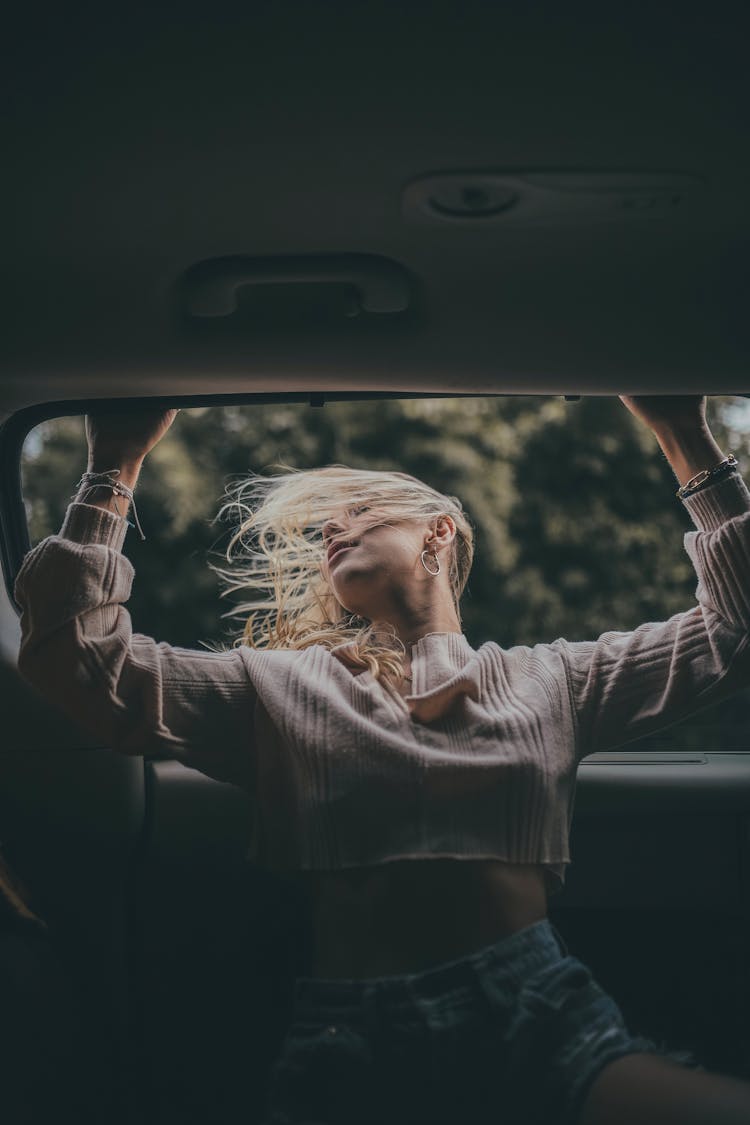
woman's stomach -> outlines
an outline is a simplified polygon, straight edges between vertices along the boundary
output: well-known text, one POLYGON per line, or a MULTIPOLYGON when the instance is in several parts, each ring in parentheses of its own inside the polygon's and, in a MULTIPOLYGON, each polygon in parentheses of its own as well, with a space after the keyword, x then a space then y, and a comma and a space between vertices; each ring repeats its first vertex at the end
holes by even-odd
POLYGON ((547 903, 545 874, 542 865, 514 864, 496 860, 450 859, 394 860, 378 866, 303 873, 303 881, 310 898, 313 944, 312 976, 331 979, 359 979, 416 972, 467 955, 546 917, 547 903))

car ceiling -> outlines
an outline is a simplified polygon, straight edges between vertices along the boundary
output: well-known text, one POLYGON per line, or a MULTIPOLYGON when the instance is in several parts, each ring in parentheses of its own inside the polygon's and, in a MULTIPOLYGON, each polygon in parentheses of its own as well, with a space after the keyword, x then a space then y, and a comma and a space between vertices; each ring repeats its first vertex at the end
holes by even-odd
POLYGON ((0 410, 3 415, 35 403, 103 397, 309 391, 413 391, 457 393, 742 393, 748 391, 747 272, 750 104, 741 5, 726 11, 669 6, 561 5, 545 4, 287 3, 120 11, 63 7, 42 19, 37 9, 19 14, 6 48, 4 292, 0 410))

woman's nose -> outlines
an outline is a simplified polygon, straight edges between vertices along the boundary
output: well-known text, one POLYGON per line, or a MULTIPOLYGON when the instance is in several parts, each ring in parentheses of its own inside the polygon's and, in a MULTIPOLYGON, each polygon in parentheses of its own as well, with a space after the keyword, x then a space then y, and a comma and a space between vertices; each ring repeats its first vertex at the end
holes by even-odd
POLYGON ((335 535, 344 532, 344 527, 340 522, 335 520, 327 520, 323 526, 322 533, 323 537, 326 541, 335 535))

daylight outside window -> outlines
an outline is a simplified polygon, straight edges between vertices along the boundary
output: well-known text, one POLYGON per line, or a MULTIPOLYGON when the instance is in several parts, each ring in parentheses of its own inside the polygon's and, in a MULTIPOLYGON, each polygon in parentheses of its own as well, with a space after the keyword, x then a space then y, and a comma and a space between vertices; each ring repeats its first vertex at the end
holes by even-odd
MULTIPOLYGON (((463 630, 474 649, 490 639, 505 648, 567 639, 591 641, 607 630, 626 631, 648 621, 662 621, 695 605, 696 576, 683 546, 683 534, 694 526, 675 494, 677 483, 653 436, 633 418, 616 397, 588 397, 572 403, 557 397, 516 396, 328 402, 323 408, 296 403, 235 405, 183 409, 169 436, 150 453, 140 477, 136 502, 146 541, 130 530, 124 548, 137 573, 129 606, 135 631, 184 648, 228 646, 242 634, 243 620, 230 616, 241 595, 220 598, 222 587, 208 564, 226 565, 224 554, 234 525, 215 518, 226 499, 225 486, 253 472, 272 475, 281 464, 303 469, 336 463, 358 468, 405 471, 461 501, 477 533, 475 559, 461 605, 463 630)), ((22 455, 23 494, 32 545, 58 530, 87 458, 83 416, 47 420, 29 432, 22 455)), ((750 746, 750 689, 618 751, 746 751, 750 746)), ((736 454, 746 481, 750 472, 750 402, 738 397, 709 398, 708 419, 719 446, 736 454)))

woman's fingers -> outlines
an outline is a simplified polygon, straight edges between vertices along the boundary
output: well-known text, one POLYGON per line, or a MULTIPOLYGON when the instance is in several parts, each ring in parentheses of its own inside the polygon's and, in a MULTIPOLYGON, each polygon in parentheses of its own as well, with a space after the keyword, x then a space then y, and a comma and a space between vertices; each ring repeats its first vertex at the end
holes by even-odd
POLYGON ((630 396, 620 395, 619 398, 633 415, 654 431, 668 427, 687 425, 705 425, 706 397, 699 395, 677 396, 630 396))
POLYGON ((150 410, 141 408, 99 412, 86 416, 85 425, 90 454, 96 453, 98 459, 103 455, 131 463, 141 461, 164 436, 175 420, 178 410, 150 410))

